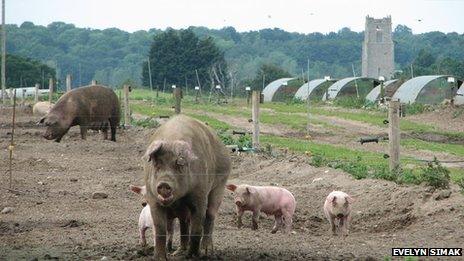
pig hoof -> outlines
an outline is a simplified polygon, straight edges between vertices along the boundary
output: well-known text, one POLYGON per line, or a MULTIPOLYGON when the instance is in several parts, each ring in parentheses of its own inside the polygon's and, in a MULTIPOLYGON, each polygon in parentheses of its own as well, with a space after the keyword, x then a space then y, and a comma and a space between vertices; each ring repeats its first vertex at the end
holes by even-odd
POLYGON ((203 237, 201 243, 201 248, 204 249, 206 257, 208 254, 208 252, 209 250, 211 254, 213 251, 213 242, 211 237, 203 237))
POLYGON ((185 256, 187 254, 187 250, 186 249, 178 248, 178 249, 169 255, 174 256, 185 256))

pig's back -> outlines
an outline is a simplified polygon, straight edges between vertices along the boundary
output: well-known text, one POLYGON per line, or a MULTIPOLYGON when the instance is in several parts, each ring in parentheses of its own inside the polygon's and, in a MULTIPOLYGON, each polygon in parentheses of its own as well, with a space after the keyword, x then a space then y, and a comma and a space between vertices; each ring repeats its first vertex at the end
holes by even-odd
POLYGON ((259 192, 261 196, 261 200, 263 204, 262 211, 268 214, 273 214, 277 211, 278 212, 283 210, 288 212, 288 213, 293 215, 296 207, 296 202, 294 197, 292 193, 286 189, 278 187, 270 186, 260 186, 262 187, 257 187, 259 192))

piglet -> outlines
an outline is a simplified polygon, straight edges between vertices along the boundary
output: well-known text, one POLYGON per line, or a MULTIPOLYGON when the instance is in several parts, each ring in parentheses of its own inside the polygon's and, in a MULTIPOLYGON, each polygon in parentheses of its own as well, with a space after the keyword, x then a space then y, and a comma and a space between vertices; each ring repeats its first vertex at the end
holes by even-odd
POLYGON ((324 204, 324 212, 331 226, 331 230, 333 235, 337 235, 337 230, 343 233, 343 235, 348 235, 348 232, 351 219, 351 204, 354 202, 353 198, 346 193, 341 191, 332 191, 327 197, 324 204))
MULTIPOLYGON (((144 205, 139 217, 139 225, 138 223, 140 242, 142 246, 146 246, 146 240, 145 233, 147 229, 152 228, 153 230, 153 221, 149 205, 145 202, 141 204, 144 205)), ((146 187, 144 186, 136 186, 130 185, 130 190, 144 197, 146 194, 146 187)))
POLYGON ((275 219, 275 224, 271 232, 272 233, 276 233, 279 229, 283 228, 286 233, 290 232, 292 224, 292 219, 296 206, 296 202, 294 196, 287 190, 283 188, 271 186, 252 186, 244 184, 240 185, 229 184, 225 186, 229 190, 234 192, 234 201, 236 205, 238 220, 238 228, 242 227, 242 216, 245 211, 253 211, 252 222, 252 229, 255 230, 258 228, 258 219, 261 211, 268 215, 274 215, 275 219))
MULTIPOLYGON (((146 230, 150 228, 152 229, 154 228, 152 215, 151 214, 150 206, 146 202, 145 198, 146 192, 146 186, 136 186, 130 185, 130 190, 143 197, 143 201, 142 205, 144 206, 140 214, 138 228, 139 226, 139 232, 140 242, 142 246, 146 246, 146 239, 145 234, 146 230)), ((173 229, 173 224, 174 218, 168 217, 169 221, 167 225, 167 232, 168 236, 167 245, 168 251, 172 251, 173 229)), ((154 232, 153 230, 153 234, 155 234, 154 232)))

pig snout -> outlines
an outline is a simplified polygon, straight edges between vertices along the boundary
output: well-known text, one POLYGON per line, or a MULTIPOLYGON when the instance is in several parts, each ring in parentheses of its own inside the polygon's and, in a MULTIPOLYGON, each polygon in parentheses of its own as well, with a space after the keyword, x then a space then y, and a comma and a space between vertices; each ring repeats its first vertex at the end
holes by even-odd
POLYGON ((342 218, 344 217, 344 214, 340 213, 339 215, 338 213, 336 217, 341 219, 342 218))
POLYGON ((172 200, 173 196, 172 191, 173 191, 172 186, 165 182, 160 182, 157 186, 158 199, 164 204, 168 203, 172 200))
POLYGON ((243 204, 243 201, 240 197, 236 197, 234 200, 235 204, 239 207, 241 207, 245 204, 243 204))

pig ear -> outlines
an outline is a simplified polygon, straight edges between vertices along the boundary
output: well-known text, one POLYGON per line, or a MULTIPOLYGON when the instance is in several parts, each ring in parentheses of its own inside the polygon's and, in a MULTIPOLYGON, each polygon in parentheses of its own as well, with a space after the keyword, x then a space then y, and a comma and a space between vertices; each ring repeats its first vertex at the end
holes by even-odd
POLYGON ((351 196, 347 195, 345 198, 346 202, 350 203, 350 204, 354 202, 354 200, 351 196))
POLYGON ((142 189, 142 187, 130 185, 129 187, 131 191, 135 192, 137 194, 142 194, 143 187, 142 189))
POLYGON ((337 197, 335 196, 331 196, 333 197, 329 200, 334 204, 336 204, 336 201, 337 197))
POLYGON ((231 191, 235 191, 237 187, 236 185, 232 184, 228 184, 227 183, 226 188, 231 191))
POLYGON ((182 166, 186 165, 189 163, 199 158, 193 153, 191 146, 188 142, 179 140, 178 140, 173 143, 174 150, 178 157, 176 161, 176 164, 182 166))
POLYGON ((256 192, 254 188, 248 186, 247 185, 246 190, 248 194, 252 194, 256 192))
POLYGON ((165 145, 165 141, 161 140, 156 140, 151 143, 147 149, 146 152, 142 158, 148 162, 154 160, 152 161, 156 161, 156 157, 160 152, 163 145, 164 143, 165 145))
POLYGON ((45 115, 44 117, 43 117, 38 121, 36 125, 38 125, 43 124, 46 117, 45 115))

